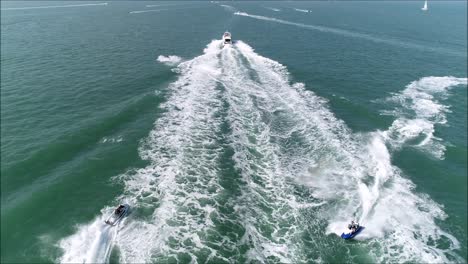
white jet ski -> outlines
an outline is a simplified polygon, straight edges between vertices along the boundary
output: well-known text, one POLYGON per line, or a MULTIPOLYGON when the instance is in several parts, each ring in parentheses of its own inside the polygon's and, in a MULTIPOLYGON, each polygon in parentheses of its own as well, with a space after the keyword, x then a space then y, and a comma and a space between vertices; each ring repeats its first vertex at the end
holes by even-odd
POLYGON ((228 44, 232 44, 231 35, 231 33, 227 32, 226 31, 223 35, 223 37, 224 45, 228 44))
POLYGON ((130 207, 128 204, 120 204, 113 212, 108 218, 105 222, 107 224, 113 226, 117 225, 124 217, 128 214, 130 207))

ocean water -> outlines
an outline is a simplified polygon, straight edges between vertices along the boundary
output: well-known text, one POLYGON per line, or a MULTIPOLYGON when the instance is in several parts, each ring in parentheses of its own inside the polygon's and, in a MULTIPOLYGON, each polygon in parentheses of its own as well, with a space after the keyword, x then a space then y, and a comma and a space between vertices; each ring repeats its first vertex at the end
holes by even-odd
POLYGON ((466 263, 467 257, 467 2, 429 2, 429 11, 421 11, 423 1, 387 2, 332 1, 316 2, 83 2, 1 1, 1 262, 143 263, 356 263, 361 262, 466 263), (129 203, 132 212, 117 226, 111 228, 103 223, 117 203, 129 203), (353 218, 366 227, 353 241, 343 241, 339 236, 353 218), (223 47, 220 37, 228 29, 236 43, 223 47))

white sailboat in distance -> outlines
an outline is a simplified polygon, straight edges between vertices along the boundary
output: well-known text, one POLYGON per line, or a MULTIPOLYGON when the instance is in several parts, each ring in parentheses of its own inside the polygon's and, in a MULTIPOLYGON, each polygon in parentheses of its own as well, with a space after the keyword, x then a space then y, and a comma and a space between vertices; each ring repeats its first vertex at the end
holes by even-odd
POLYGON ((428 10, 427 0, 425 0, 424 5, 421 9, 421 10, 426 11, 428 10))

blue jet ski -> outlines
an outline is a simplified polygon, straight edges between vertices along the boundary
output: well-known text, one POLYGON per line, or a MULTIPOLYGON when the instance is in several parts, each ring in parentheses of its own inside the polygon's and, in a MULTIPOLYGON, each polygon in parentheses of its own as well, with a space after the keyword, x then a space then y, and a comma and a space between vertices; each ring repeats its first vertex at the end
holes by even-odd
POLYGON ((357 235, 364 229, 364 227, 359 225, 359 223, 352 221, 352 222, 348 227, 351 231, 348 233, 343 233, 341 234, 341 238, 345 239, 345 240, 354 238, 357 235))

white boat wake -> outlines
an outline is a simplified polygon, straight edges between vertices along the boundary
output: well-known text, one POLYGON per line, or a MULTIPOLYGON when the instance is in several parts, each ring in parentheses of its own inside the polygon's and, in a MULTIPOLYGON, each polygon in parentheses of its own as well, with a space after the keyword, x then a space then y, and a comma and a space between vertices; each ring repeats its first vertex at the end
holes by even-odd
MULTIPOLYGON (((121 262, 271 262, 290 263, 331 261, 329 248, 335 248, 340 238, 332 238, 325 233, 341 234, 349 219, 357 218, 367 228, 357 237, 362 240, 359 244, 373 262, 464 262, 454 251, 460 247, 457 239, 437 226, 437 221, 447 217, 441 206, 427 196, 414 191, 415 186, 391 161, 392 151, 406 146, 409 141, 397 135, 411 128, 397 129, 395 123, 387 130, 361 134, 354 133, 328 109, 326 100, 317 96, 300 83, 290 84, 287 68, 277 62, 259 55, 248 45, 241 41, 223 47, 219 39, 208 44, 203 55, 179 64, 176 69, 179 74, 178 80, 169 86, 170 95, 163 107, 164 111, 140 149, 140 156, 149 162, 148 166, 118 177, 125 185, 124 195, 139 213, 124 225, 117 235, 99 234, 96 222, 79 228, 78 232, 62 241, 61 246, 65 252, 62 262, 81 261, 73 256, 87 256, 91 259, 104 260, 94 247, 108 252, 107 240, 119 247, 121 262)), ((422 106, 415 91, 446 90, 457 85, 466 85, 466 80, 450 77, 422 79, 411 84, 399 96, 406 96, 409 105, 400 105, 403 110, 422 106)), ((444 107, 436 107, 438 114, 431 116, 416 115, 406 120, 421 119, 433 125, 440 121, 431 117, 445 113, 444 107)), ((436 106, 438 101, 425 95, 426 105, 436 106)), ((428 145, 431 140, 423 140, 420 144, 428 145)), ((351 252, 346 261, 352 261, 351 252)), ((434 151, 430 147, 422 151, 434 151)))
POLYGON ((434 136, 435 129, 435 125, 443 125, 447 123, 446 117, 446 113, 450 112, 450 108, 442 103, 446 99, 448 91, 454 87, 467 85, 467 78, 458 78, 450 76, 442 77, 425 77, 410 84, 401 92, 396 94, 389 98, 386 98, 385 102, 394 104, 395 108, 391 110, 385 110, 381 113, 385 115, 390 115, 398 117, 387 131, 381 133, 387 142, 391 143, 392 147, 397 149, 409 141, 415 141, 413 145, 439 159, 443 159, 445 148, 441 138, 434 136))
POLYGON ((248 17, 254 19, 272 22, 287 25, 294 26, 310 30, 320 31, 321 32, 330 33, 342 36, 362 39, 370 41, 377 43, 381 43, 396 46, 426 51, 442 53, 455 56, 466 57, 467 55, 465 51, 458 51, 450 49, 439 47, 433 47, 421 44, 395 39, 376 36, 370 34, 366 34, 337 28, 315 25, 301 23, 279 19, 277 18, 251 14, 244 12, 237 11, 233 14, 239 16, 248 17))
MULTIPOLYGON (((78 226, 76 233, 71 236, 64 239, 59 242, 59 246, 64 250, 64 254, 58 261, 62 263, 108 263, 114 240, 117 234, 119 226, 111 226, 104 223, 105 222, 107 215, 103 214, 94 220, 89 224, 78 226)), ((109 213, 110 208, 105 208, 103 212, 109 213)))
POLYGON ((302 9, 294 8, 294 10, 298 12, 307 13, 311 12, 311 11, 306 9, 302 9))

